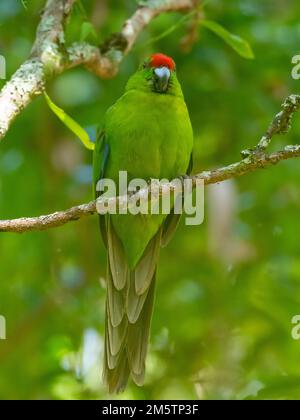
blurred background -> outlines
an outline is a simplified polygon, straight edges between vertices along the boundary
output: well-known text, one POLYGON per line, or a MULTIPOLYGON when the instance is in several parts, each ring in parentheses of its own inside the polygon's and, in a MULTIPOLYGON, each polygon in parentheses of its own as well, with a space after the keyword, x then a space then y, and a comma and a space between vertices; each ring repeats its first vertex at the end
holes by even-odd
MULTIPOLYGON (((162 250, 145 387, 139 388, 131 384, 121 398, 132 399, 213 399, 300 398, 300 342, 291 338, 292 317, 300 312, 300 218, 299 161, 295 159, 206 189, 206 212, 204 225, 196 227, 182 225, 168 248, 162 250)), ((164 15, 153 21, 140 37, 133 51, 124 61, 115 80, 103 81, 81 68, 66 72, 47 85, 48 92, 55 102, 83 126, 91 130, 102 123, 106 109, 122 94, 126 81, 146 55, 159 51, 174 56, 195 132, 194 173, 223 166, 240 159, 240 151, 256 144, 287 95, 299 92, 300 82, 291 78, 292 57, 300 52, 300 3, 296 0, 211 0, 206 3, 204 11, 206 18, 217 22, 250 42, 255 54, 255 60, 244 60, 212 32, 195 25, 194 17, 184 19, 178 14, 164 15)), ((97 217, 89 217, 57 229, 21 235, 2 233, 0 239, 0 312, 7 319, 7 341, 0 341, 0 399, 109 399, 101 381, 104 326, 104 301, 105 251, 98 234, 97 217)), ((45 214, 88 201, 92 198, 91 175, 92 156, 49 110, 44 99, 40 96, 16 120, 0 147, 0 219, 45 214)), ((0 52, 7 59, 8 78, 29 55, 44 0, 0 2, 0 52)), ((68 42, 81 38, 96 44, 118 29, 137 7, 134 0, 86 0, 83 7, 76 6, 67 31, 68 42)), ((299 142, 300 120, 296 115, 291 133, 274 139, 271 150, 299 142)))

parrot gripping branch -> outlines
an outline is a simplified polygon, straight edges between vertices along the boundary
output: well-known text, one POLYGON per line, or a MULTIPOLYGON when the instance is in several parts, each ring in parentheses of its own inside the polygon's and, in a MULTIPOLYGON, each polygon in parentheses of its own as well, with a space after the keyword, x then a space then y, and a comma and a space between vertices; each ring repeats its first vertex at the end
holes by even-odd
POLYGON ((124 56, 130 52, 138 37, 151 20, 163 13, 172 12, 184 12, 192 9, 195 5, 194 0, 150 0, 140 5, 130 19, 126 21, 120 33, 114 35, 99 48, 87 43, 75 43, 70 46, 65 46, 64 31, 65 25, 72 11, 73 6, 76 0, 47 0, 37 31, 36 38, 29 58, 21 66, 4 86, 0 93, 0 140, 4 138, 12 123, 22 110, 30 104, 35 97, 43 93, 46 83, 55 76, 71 68, 81 65, 85 66, 101 78, 112 78, 117 74, 119 66, 124 56))
MULTIPOLYGON (((99 198, 98 201, 92 201, 88 203, 73 207, 67 210, 30 218, 25 217, 9 220, 0 220, 0 232, 10 232, 21 233, 31 231, 40 231, 61 226, 67 223, 96 213, 96 205, 99 210, 100 205, 104 207, 107 201, 99 198)), ((209 171, 205 171, 191 177, 195 186, 198 179, 203 179, 206 185, 220 182, 229 179, 241 176, 259 169, 267 168, 268 166, 275 165, 282 161, 292 158, 300 157, 300 145, 286 146, 283 150, 268 154, 263 153, 258 157, 254 159, 248 157, 240 161, 221 168, 209 171)), ((110 199, 110 206, 115 203, 119 204, 119 208, 123 208, 123 203, 127 205, 124 196, 110 199)), ((136 194, 142 199, 147 195, 145 190, 141 190, 136 194)), ((163 189, 161 189, 161 195, 163 195, 163 191, 167 191, 165 183, 163 189)))
MULTIPOLYGON (((300 157, 300 145, 293 145, 287 146, 282 150, 268 154, 265 151, 273 136, 277 134, 286 134, 290 128, 292 116, 300 107, 300 95, 290 95, 285 101, 282 106, 282 111, 275 116, 270 125, 265 136, 261 139, 268 137, 268 143, 261 147, 262 139, 255 148, 242 153, 243 159, 240 161, 221 168, 209 171, 205 171, 191 177, 195 187, 198 179, 203 179, 206 185, 220 182, 229 179, 241 176, 259 169, 263 169, 288 159, 300 157)), ((108 200, 98 198, 98 200, 70 208, 70 209, 36 217, 24 217, 16 219, 6 220, 0 220, 0 232, 10 232, 21 233, 31 231, 40 231, 61 226, 69 222, 94 214, 102 205, 104 209, 108 200)), ((110 205, 117 204, 119 209, 128 204, 125 196, 108 199, 110 205)), ((135 196, 136 200, 138 197, 142 200, 150 193, 151 186, 147 190, 141 189, 135 196)), ((160 195, 167 191, 165 182, 160 190, 160 195)), ((172 190, 172 184, 169 189, 172 190)))

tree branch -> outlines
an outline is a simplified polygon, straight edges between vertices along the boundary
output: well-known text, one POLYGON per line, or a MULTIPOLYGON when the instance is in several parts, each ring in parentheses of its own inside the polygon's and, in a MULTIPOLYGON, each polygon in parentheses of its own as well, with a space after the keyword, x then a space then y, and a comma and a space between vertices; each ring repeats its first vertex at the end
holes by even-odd
POLYGON ((99 48, 85 43, 75 43, 67 48, 64 39, 64 26, 71 13, 75 0, 47 0, 37 32, 35 42, 29 59, 22 65, 5 85, 0 93, 0 140, 3 139, 13 121, 30 102, 44 91, 46 82, 58 74, 70 68, 83 64, 101 78, 112 78, 117 74, 121 61, 131 49, 140 34, 153 18, 163 13, 170 12, 183 12, 194 7, 194 0, 147 0, 147 6, 140 6, 130 19, 126 21, 120 33, 115 34, 99 48))
POLYGON ((295 112, 299 111, 300 105, 300 95, 296 95, 292 94, 285 100, 281 107, 281 111, 275 116, 268 128, 267 132, 264 134, 255 148, 242 151, 241 153, 244 158, 251 155, 259 155, 260 153, 265 151, 270 144, 273 137, 278 134, 287 134, 291 127, 292 118, 295 112))
POLYGON ((12 77, 5 85, 0 93, 0 140, 4 137, 14 119, 32 101, 34 97, 39 95, 43 92, 47 78, 52 74, 62 72, 62 66, 63 56, 61 50, 64 43, 64 30, 63 26, 71 11, 74 0, 48 0, 44 9, 40 23, 38 28, 35 42, 33 46, 30 58, 26 61, 21 66, 12 77))
MULTIPOLYGON (((70 209, 36 217, 28 218, 24 217, 10 220, 0 220, 0 232, 10 232, 21 233, 31 231, 40 231, 61 226, 67 223, 96 213, 96 204, 98 209, 107 207, 108 200, 98 198, 98 200, 70 208, 70 209)), ((222 168, 209 171, 205 171, 191 177, 194 187, 199 179, 203 179, 205 185, 216 183, 247 174, 253 172, 258 169, 264 169, 271 165, 275 165, 282 161, 292 158, 300 157, 300 144, 293 146, 286 146, 283 150, 269 154, 262 154, 257 158, 253 159, 250 157, 246 158, 239 162, 226 166, 222 168)), ((120 208, 124 208, 126 204, 120 204, 126 202, 126 197, 123 196, 109 199, 109 207, 114 207, 115 203, 120 208)), ((141 190, 133 197, 135 202, 139 198, 143 199, 151 192, 151 188, 141 190)), ((160 196, 164 195, 162 191, 167 191, 168 185, 172 191, 172 184, 164 184, 164 189, 160 191, 160 196)))

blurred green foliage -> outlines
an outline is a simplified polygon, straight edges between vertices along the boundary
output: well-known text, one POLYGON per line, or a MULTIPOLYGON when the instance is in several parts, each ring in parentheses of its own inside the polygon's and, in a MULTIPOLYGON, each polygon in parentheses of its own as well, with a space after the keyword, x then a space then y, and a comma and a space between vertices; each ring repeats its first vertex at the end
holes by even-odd
MULTIPOLYGON (((300 312, 300 219, 299 160, 290 160, 275 167, 206 189, 206 222, 200 227, 181 226, 170 246, 162 252, 145 387, 129 386, 121 398, 186 398, 215 399, 300 398, 300 342, 291 339, 292 317, 300 312)), ((181 15, 173 14, 158 17, 140 37, 135 48, 122 64, 120 73, 114 80, 102 81, 83 69, 75 69, 60 76, 46 87, 51 98, 79 123, 89 129, 102 122, 106 109, 122 94, 126 81, 147 54, 160 50, 174 57, 195 131, 195 172, 224 165, 239 159, 239 152, 256 144, 285 97, 290 93, 298 93, 300 82, 291 78, 291 58, 300 52, 300 3, 296 0, 210 0, 205 7, 205 17, 220 24, 250 42, 255 54, 255 60, 244 60, 219 38, 203 27, 196 30, 199 38, 195 40, 194 16, 177 25, 181 15)), ((2 233, 0 240, 0 314, 7 318, 7 341, 0 341, 0 399, 48 399, 109 398, 101 382, 101 360, 103 349, 105 292, 101 278, 105 273, 105 252, 98 233, 97 218, 90 217, 58 229, 21 235, 2 233)), ((0 219, 43 214, 91 200, 91 155, 48 109, 44 97, 39 97, 19 116, 0 146, 0 219)), ((8 78, 29 55, 44 0, 32 0, 24 6, 20 0, 0 1, 0 53, 6 57, 8 78)), ((119 30, 123 22, 135 10, 136 2, 127 0, 86 0, 83 8, 76 7, 67 31, 68 43, 80 37, 94 43, 102 41, 110 34, 119 30)), ((299 142, 300 122, 298 115, 288 136, 275 138, 271 149, 299 142)))

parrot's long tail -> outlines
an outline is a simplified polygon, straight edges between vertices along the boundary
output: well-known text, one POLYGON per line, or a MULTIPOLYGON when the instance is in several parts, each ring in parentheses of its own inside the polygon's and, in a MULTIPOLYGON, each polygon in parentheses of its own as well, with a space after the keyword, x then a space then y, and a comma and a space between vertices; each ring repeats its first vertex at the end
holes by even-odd
POLYGON ((141 259, 134 270, 129 270, 124 253, 123 245, 115 233, 111 224, 108 220, 107 229, 108 266, 107 275, 107 291, 105 337, 105 347, 103 377, 108 387, 109 392, 122 392, 126 386, 130 374, 137 385, 142 385, 144 381, 145 369, 145 362, 147 351, 154 298, 156 270, 161 239, 161 230, 151 239, 141 259))

